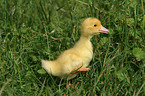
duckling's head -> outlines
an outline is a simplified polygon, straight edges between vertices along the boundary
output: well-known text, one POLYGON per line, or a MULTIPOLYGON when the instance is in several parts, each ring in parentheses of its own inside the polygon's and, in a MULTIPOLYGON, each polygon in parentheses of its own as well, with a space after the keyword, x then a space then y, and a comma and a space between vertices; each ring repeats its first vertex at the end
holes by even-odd
POLYGON ((92 17, 90 17, 88 18, 83 21, 81 29, 82 29, 82 36, 89 37, 91 37, 96 34, 104 33, 108 33, 109 31, 109 30, 102 26, 100 20, 97 20, 99 19, 92 17))

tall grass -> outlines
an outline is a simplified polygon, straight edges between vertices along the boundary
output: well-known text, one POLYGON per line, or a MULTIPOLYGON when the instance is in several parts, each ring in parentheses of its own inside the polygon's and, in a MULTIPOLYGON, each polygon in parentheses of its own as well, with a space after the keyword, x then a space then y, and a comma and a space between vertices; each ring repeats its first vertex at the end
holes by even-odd
POLYGON ((43 0, 1 0, 0 3, 0 54, 0 95, 3 96, 44 96, 64 96, 66 95, 75 96, 73 95, 80 96, 84 95, 93 96, 141 96, 145 95, 145 72, 145 67, 145 34, 144 30, 145 26, 145 17, 144 13, 145 3, 143 0, 104 0, 106 1, 100 0, 43 0), (94 53, 93 59, 89 66, 91 69, 90 71, 82 74, 71 80, 72 84, 72 87, 66 89, 67 82, 66 80, 62 80, 58 78, 41 71, 41 59, 53 60, 63 51, 73 46, 75 42, 79 39, 80 35, 80 25, 83 20, 88 17, 96 17, 101 20, 103 26, 104 26, 110 30, 109 35, 103 34, 92 37, 91 42, 93 43, 94 53))

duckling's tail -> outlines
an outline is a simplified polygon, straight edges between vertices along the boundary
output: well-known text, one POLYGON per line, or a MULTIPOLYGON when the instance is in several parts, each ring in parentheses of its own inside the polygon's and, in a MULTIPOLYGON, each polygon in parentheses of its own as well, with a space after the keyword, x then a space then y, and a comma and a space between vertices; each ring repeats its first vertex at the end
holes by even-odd
POLYGON ((42 67, 50 74, 52 74, 52 69, 51 66, 52 68, 51 64, 52 66, 52 61, 42 60, 41 59, 42 67))

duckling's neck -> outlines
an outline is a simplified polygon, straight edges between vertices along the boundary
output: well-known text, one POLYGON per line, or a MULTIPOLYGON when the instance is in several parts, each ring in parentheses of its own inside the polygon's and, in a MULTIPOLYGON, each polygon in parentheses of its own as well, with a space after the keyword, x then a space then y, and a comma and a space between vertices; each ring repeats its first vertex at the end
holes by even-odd
POLYGON ((91 36, 87 36, 81 35, 80 40, 82 40, 91 41, 89 40, 93 37, 91 36))
POLYGON ((86 47, 90 49, 90 47, 92 51, 92 45, 90 41, 91 37, 92 36, 88 37, 90 36, 86 37, 88 36, 81 36, 77 43, 75 44, 74 48, 82 48, 82 49, 86 48, 86 47))
POLYGON ((78 42, 80 41, 81 42, 85 43, 86 42, 90 42, 91 37, 87 36, 89 37, 83 36, 81 36, 78 42))

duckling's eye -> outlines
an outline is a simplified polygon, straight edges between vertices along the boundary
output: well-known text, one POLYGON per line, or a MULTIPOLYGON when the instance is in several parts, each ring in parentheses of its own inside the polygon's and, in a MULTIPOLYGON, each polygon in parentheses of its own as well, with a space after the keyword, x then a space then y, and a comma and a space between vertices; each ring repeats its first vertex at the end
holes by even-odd
POLYGON ((94 28, 95 27, 98 25, 94 24, 94 28))

